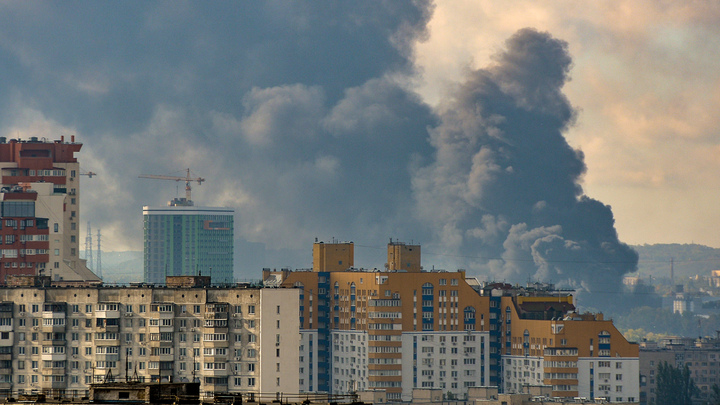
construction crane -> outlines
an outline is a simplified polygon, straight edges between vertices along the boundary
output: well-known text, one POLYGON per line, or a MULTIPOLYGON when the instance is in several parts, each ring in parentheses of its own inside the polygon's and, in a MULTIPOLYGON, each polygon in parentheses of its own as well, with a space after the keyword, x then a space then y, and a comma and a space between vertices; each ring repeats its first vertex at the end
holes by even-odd
POLYGON ((197 181, 199 185, 206 179, 199 177, 195 178, 191 178, 189 167, 186 171, 186 176, 184 177, 173 176, 159 175, 150 175, 142 174, 137 177, 142 178, 164 180, 185 181, 186 199, 189 203, 191 200, 191 182, 197 181))
POLYGON ((80 176, 88 176, 88 178, 92 178, 93 176, 97 175, 97 173, 90 171, 88 171, 86 172, 81 169, 80 176))

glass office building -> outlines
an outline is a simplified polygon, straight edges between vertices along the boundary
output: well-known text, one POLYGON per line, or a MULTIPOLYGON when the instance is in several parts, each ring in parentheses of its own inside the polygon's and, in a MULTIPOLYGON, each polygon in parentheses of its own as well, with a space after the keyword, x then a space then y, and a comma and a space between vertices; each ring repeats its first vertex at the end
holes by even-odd
POLYGON ((150 283, 163 283, 166 276, 206 275, 212 277, 213 283, 233 283, 233 267, 234 209, 224 207, 199 207, 188 205, 171 205, 163 207, 153 207, 147 206, 143 207, 144 227, 144 281, 150 283))

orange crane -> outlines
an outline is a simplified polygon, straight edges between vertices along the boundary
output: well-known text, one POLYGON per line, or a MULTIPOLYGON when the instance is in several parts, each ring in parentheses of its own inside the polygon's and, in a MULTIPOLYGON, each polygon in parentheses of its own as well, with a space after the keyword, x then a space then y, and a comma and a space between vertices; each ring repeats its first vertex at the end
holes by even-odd
POLYGON ((149 175, 143 174, 139 175, 139 178, 157 179, 162 180, 185 181, 186 197, 187 201, 191 201, 191 182, 197 181, 200 186, 205 179, 200 177, 192 178, 190 172, 189 167, 186 171, 186 176, 184 177, 173 176, 159 175, 149 175))

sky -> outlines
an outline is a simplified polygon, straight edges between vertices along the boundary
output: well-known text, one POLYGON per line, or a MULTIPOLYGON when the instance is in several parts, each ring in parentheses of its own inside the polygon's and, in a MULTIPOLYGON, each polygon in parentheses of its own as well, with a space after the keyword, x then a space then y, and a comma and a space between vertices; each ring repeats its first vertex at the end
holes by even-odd
POLYGON ((264 246, 267 266, 309 267, 312 241, 336 238, 355 242, 358 267, 383 266, 387 238, 422 244, 424 264, 522 282, 534 279, 610 289, 637 264, 637 256, 626 244, 699 243, 719 248, 720 140, 718 134, 720 9, 714 2, 612 1, 387 1, 367 2, 293 1, 196 2, 192 1, 60 2, 0 1, 0 136, 14 138, 75 136, 84 145, 79 157, 82 170, 99 173, 91 179, 83 176, 80 219, 102 229, 104 251, 142 250, 142 205, 161 205, 185 192, 181 184, 137 178, 139 174, 183 175, 186 168, 208 181, 192 187, 195 204, 236 208, 235 232, 239 242, 264 246))

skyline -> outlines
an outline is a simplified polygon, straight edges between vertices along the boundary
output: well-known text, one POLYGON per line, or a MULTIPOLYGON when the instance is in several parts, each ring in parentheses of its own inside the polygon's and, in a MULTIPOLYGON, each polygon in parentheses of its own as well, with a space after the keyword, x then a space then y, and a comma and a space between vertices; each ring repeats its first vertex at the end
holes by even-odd
MULTIPOLYGON (((488 237, 494 230, 529 222, 521 216, 508 223, 487 217, 487 183, 493 170, 478 173, 465 190, 445 188, 457 174, 470 175, 481 153, 473 156, 448 176, 448 170, 460 155, 442 161, 443 128, 449 128, 449 109, 478 72, 506 78, 517 71, 498 69, 514 38, 527 26, 563 50, 554 57, 567 58, 565 67, 546 64, 551 71, 530 69, 540 84, 554 73, 559 99, 569 107, 556 132, 565 138, 537 145, 569 152, 568 171, 540 178, 539 185, 557 185, 613 208, 609 218, 604 213, 602 233, 611 231, 613 214, 620 243, 699 243, 719 247, 720 237, 711 226, 720 218, 714 207, 720 183, 712 176, 719 139, 713 134, 712 103, 720 101, 713 91, 716 63, 706 52, 715 38, 705 34, 718 19, 718 9, 645 3, 598 3, 582 8, 570 2, 512 2, 500 8, 491 2, 438 2, 434 8, 422 2, 410 4, 340 5, 328 7, 302 2, 202 7, 197 3, 129 2, 120 8, 106 1, 87 7, 12 1, 1 5, 0 60, 7 74, 0 84, 3 122, 0 133, 10 138, 48 137, 73 134, 85 145, 79 157, 82 169, 99 173, 98 178, 82 179, 81 221, 102 229, 104 245, 113 250, 140 250, 143 205, 159 205, 175 196, 172 185, 137 179, 140 173, 171 174, 187 167, 208 181, 192 190, 198 205, 235 207, 237 237, 266 244, 269 249, 304 249, 314 237, 351 239, 360 245, 373 245, 390 237, 416 241, 453 263, 478 246, 465 239, 488 237)), ((566 244, 580 239, 567 237, 570 220, 561 227, 545 223, 525 231, 515 227, 519 252, 540 267, 554 259, 531 249, 534 241, 563 237, 566 244)), ((494 248, 476 254, 512 260, 504 243, 494 242, 494 248)), ((493 274, 525 274, 531 270, 501 268, 493 274)), ((517 211, 537 207, 538 198, 517 211)), ((511 168, 526 159, 520 153, 511 168)), ((503 153, 500 145, 486 153, 503 153)), ((455 153, 459 145, 443 144, 455 153)), ((487 126, 489 117, 473 125, 487 126)))

